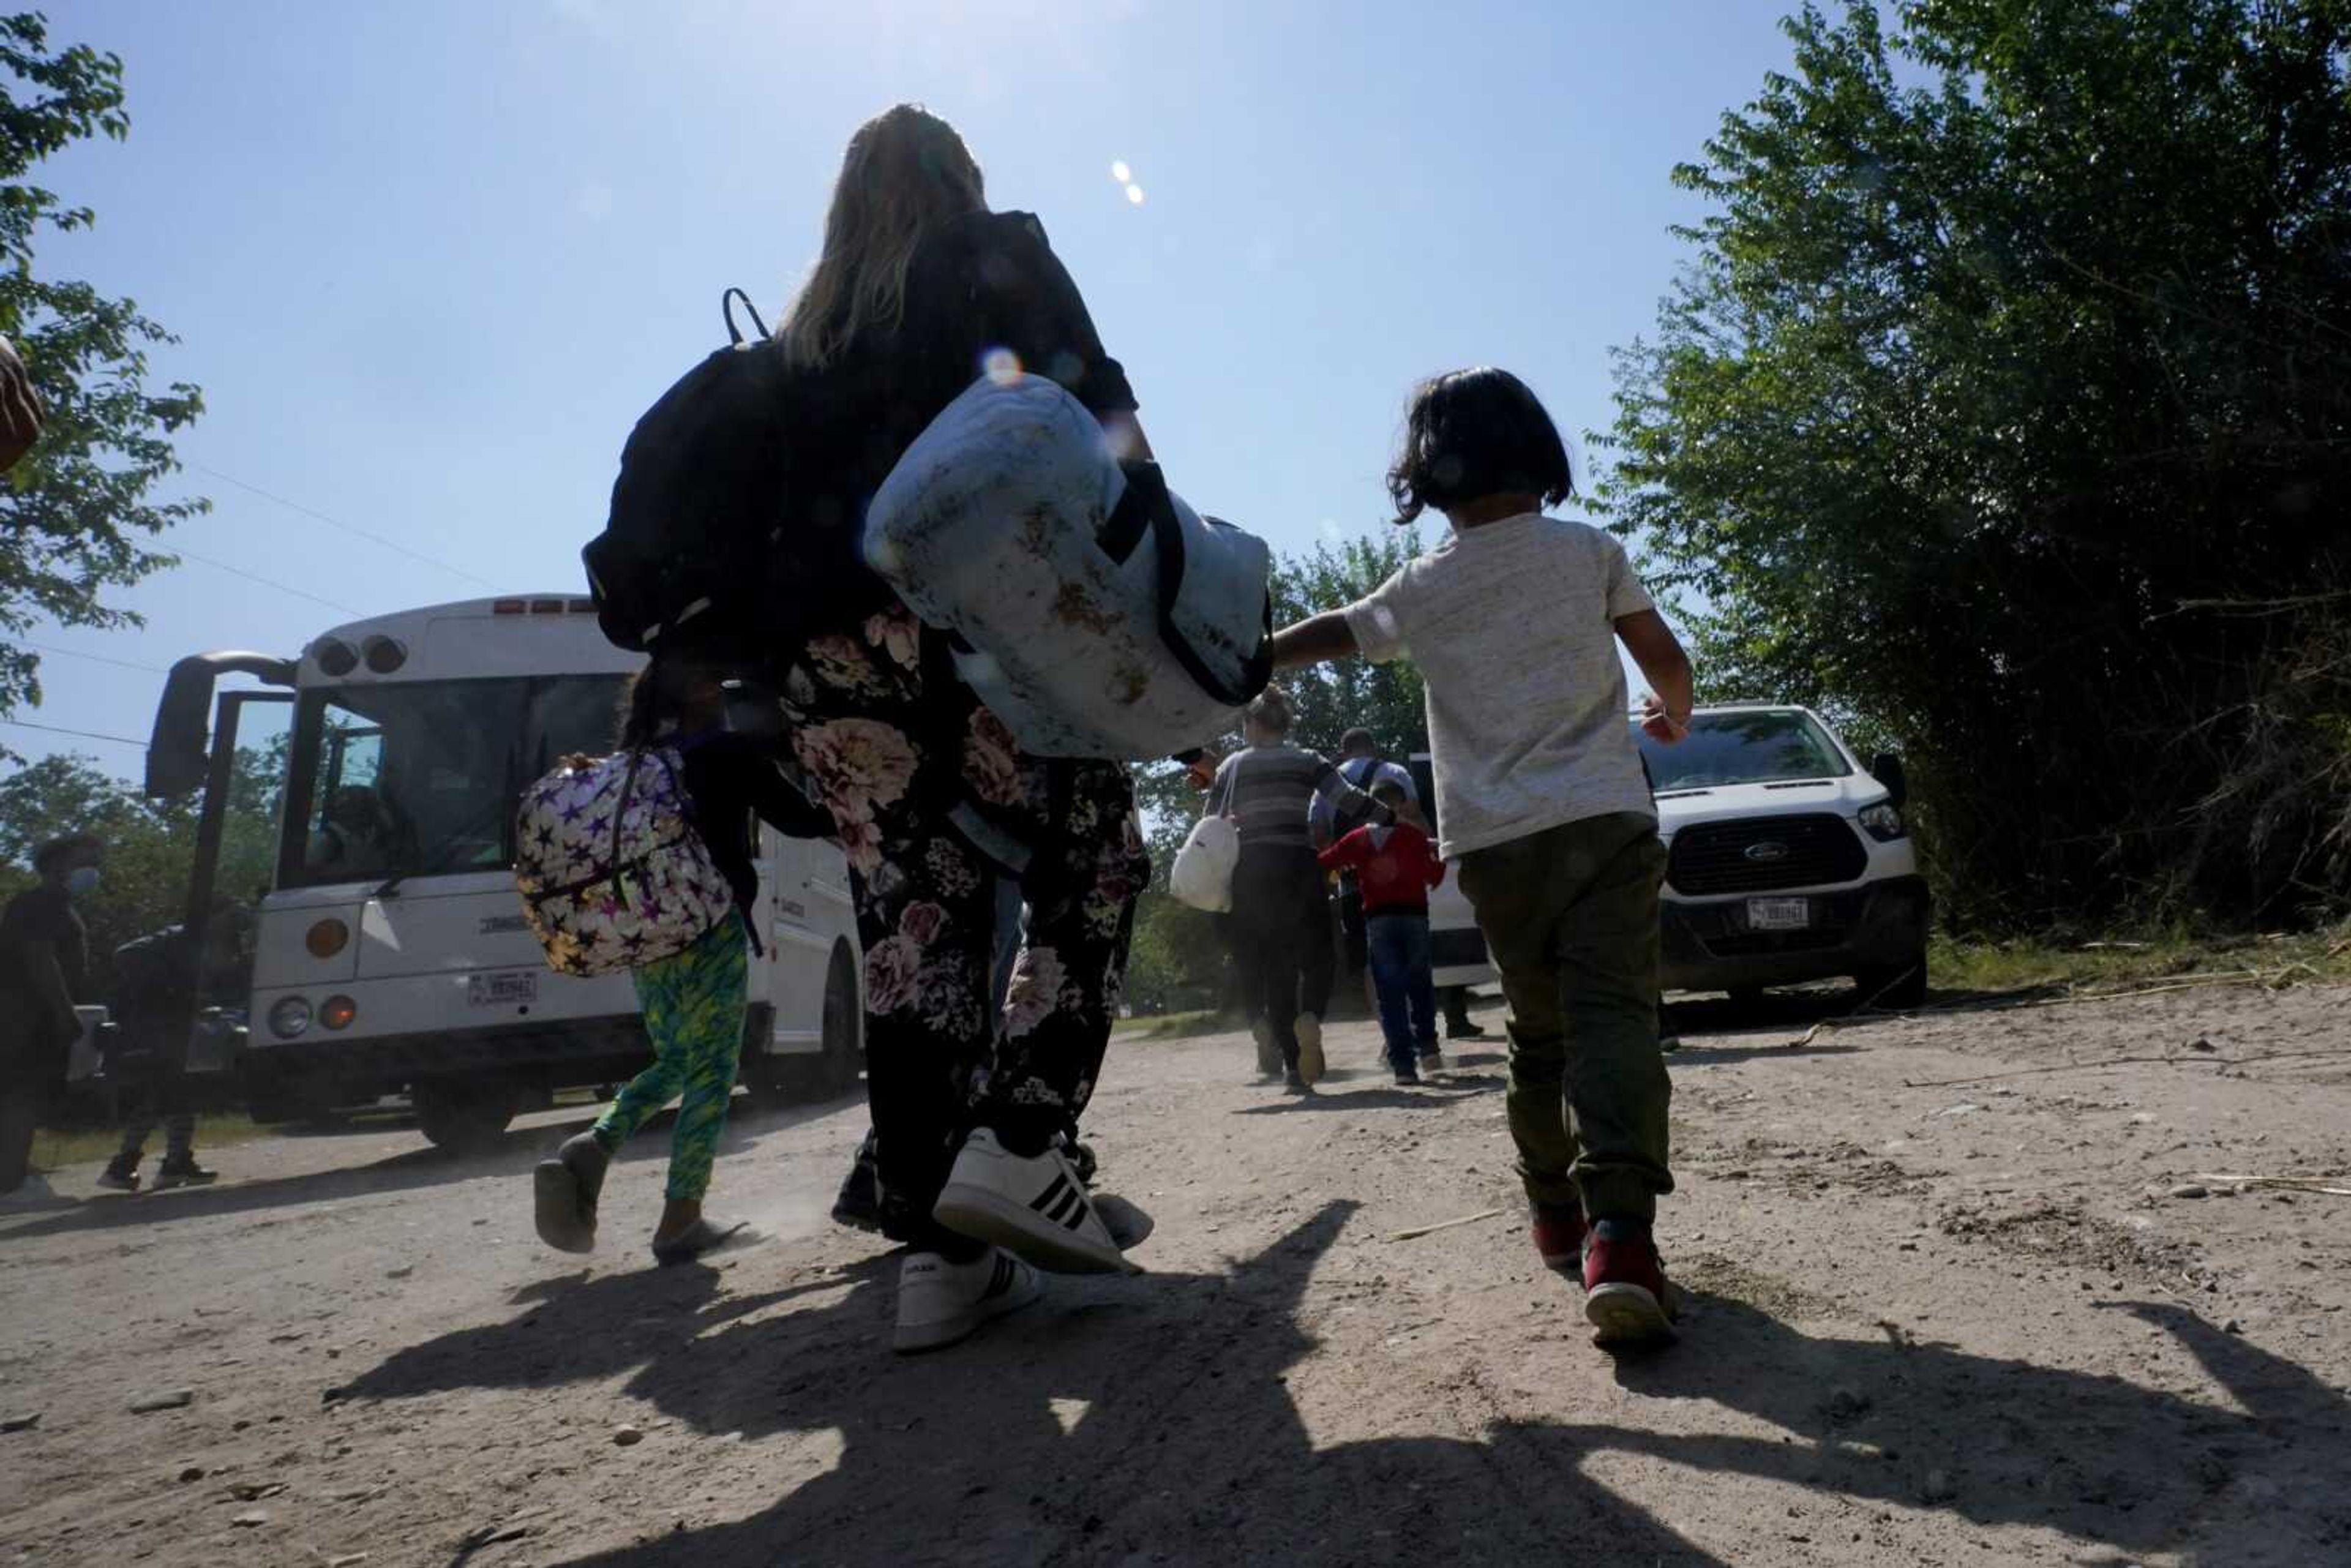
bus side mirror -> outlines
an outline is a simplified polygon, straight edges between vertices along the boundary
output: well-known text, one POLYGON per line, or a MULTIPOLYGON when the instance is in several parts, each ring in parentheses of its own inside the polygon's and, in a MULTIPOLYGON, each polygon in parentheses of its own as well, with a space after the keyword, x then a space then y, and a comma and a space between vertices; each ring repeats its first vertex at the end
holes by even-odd
POLYGON ((1887 789, 1889 803, 1898 810, 1906 805, 1907 797, 1907 773, 1900 756, 1890 752, 1885 752, 1876 755, 1869 768, 1869 773, 1887 789))

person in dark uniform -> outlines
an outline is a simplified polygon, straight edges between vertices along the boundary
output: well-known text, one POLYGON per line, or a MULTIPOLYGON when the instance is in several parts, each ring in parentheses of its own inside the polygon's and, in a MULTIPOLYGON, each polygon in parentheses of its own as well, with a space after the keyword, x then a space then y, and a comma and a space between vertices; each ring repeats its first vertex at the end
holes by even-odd
POLYGON ((88 993, 87 932, 73 902, 96 888, 105 851, 96 835, 78 834, 48 841, 36 849, 32 863, 41 882, 13 898, 0 915, 0 1194, 13 1192, 26 1181, 33 1134, 57 1087, 63 1081, 79 1027, 75 1003, 88 993))
POLYGON ((188 1101, 185 1079, 193 1021, 198 1007, 242 1006, 251 971, 246 947, 246 922, 232 901, 219 899, 202 934, 193 936, 184 925, 172 925, 118 948, 115 956, 119 982, 112 1015, 117 1027, 106 1067, 108 1077, 127 1080, 132 1093, 120 1148, 98 1180, 100 1186, 126 1192, 139 1190, 145 1145, 160 1121, 166 1133, 166 1153, 152 1182, 155 1190, 211 1184, 218 1174, 199 1165, 193 1151, 194 1115, 188 1101))

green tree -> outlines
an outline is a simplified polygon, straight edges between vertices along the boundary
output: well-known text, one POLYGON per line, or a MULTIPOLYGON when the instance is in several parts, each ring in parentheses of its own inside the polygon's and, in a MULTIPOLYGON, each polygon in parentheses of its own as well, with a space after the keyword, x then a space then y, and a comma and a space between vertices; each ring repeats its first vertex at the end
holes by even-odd
POLYGON ((1809 5, 1785 25, 1795 56, 1674 178, 1712 204, 1652 340, 1622 350, 1606 503, 1617 529, 1646 543, 1650 580, 1684 593, 1709 692, 1820 702, 1912 751, 1920 816, 1950 909, 1987 925, 2137 911, 2272 919, 2351 887, 2351 754, 2342 744, 2351 677, 2339 655, 2351 601, 2351 536, 2341 513, 2351 454, 2351 9, 2335 0, 2165 0, 2103 6, 2031 0, 1852 0, 1836 18, 1809 5))
MULTIPOLYGON (((130 783, 110 778, 86 758, 53 754, 0 780, 0 903, 36 882, 28 859, 37 844, 70 832, 91 831, 105 841, 107 856, 100 886, 79 905, 89 934, 94 994, 106 996, 113 977, 112 954, 124 943, 183 920, 197 828, 193 803, 152 801, 130 783)), ((243 901, 268 881, 276 850, 283 759, 266 750, 239 750, 216 884, 222 895, 243 901)))
POLYGON ((154 484, 177 468, 169 438, 202 413, 199 389, 176 382, 159 396, 145 388, 148 347, 177 340, 125 298, 107 298, 85 283, 41 277, 33 270, 36 244, 44 234, 87 228, 95 214, 26 179, 37 163, 78 140, 99 134, 118 141, 128 135, 120 57, 79 46, 52 52, 42 16, 29 12, 0 19, 0 337, 14 340, 44 407, 44 435, 0 486, 0 715, 40 699, 37 655, 14 641, 43 621, 103 629, 138 623, 135 614, 103 604, 100 593, 175 563, 141 541, 209 507, 203 498, 151 499, 154 484))

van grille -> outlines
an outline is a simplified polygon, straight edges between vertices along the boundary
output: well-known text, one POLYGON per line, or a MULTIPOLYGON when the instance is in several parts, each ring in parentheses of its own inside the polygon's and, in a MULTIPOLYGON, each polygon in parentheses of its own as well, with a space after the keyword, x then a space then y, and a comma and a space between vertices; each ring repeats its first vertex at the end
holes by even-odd
POLYGON ((1749 893, 1847 883, 1861 877, 1867 865, 1867 852, 1855 830, 1841 818, 1830 813, 1696 824, 1676 834, 1670 853, 1667 880, 1677 893, 1692 896, 1749 893))

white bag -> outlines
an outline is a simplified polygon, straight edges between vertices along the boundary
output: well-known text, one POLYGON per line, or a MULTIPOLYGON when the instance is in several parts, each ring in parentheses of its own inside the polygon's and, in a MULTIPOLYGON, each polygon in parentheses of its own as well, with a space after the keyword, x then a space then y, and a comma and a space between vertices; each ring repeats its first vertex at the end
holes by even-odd
POLYGON ((1240 849, 1238 829, 1229 818, 1211 814, 1199 820, 1170 865, 1169 890, 1179 902, 1207 913, 1228 913, 1232 904, 1233 880, 1240 849))
POLYGON ((958 396, 909 446, 869 505, 863 541, 867 561, 925 623, 957 634, 956 671, 1032 756, 1154 759, 1177 753, 1225 734, 1270 676, 1270 550, 1263 541, 1228 524, 1204 518, 1165 490, 1155 465, 1120 465, 1093 415, 1061 386, 1040 376, 984 377, 958 396))

